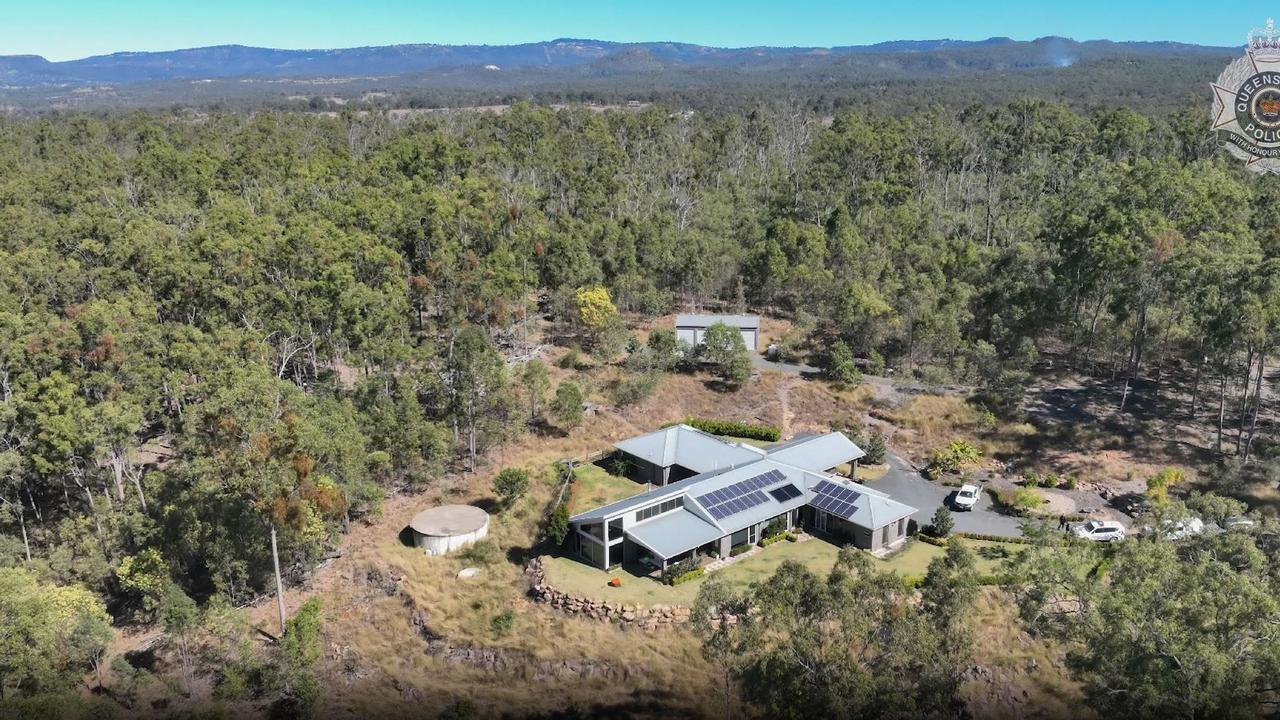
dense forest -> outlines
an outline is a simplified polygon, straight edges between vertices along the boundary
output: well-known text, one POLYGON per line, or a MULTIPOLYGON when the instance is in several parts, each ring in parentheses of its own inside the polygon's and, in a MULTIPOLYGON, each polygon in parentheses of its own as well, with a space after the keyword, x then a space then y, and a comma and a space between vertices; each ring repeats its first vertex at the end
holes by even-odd
MULTIPOLYGON (((271 535, 276 532, 285 579, 299 579, 329 552, 348 524, 377 511, 383 497, 476 465, 485 449, 525 429, 529 323, 544 317, 581 336, 583 288, 603 287, 624 316, 654 317, 681 308, 747 309, 790 318, 797 329, 780 350, 824 364, 835 350, 928 382, 973 384, 994 413, 1013 412, 1036 364, 1049 357, 1101 376, 1193 382, 1203 412, 1216 407, 1221 455, 1270 458, 1269 428, 1257 420, 1264 370, 1280 336, 1280 191, 1217 153, 1201 106, 1151 116, 1121 108, 1086 112, 1031 99, 1005 105, 896 115, 846 110, 827 123, 809 108, 768 105, 743 113, 597 112, 517 104, 502 114, 462 113, 395 123, 382 113, 74 116, 0 119, 0 569, 12 603, 65 593, 49 616, 28 613, 32 627, 0 655, 0 697, 35 695, 64 687, 68 671, 98 662, 103 622, 178 614, 189 602, 243 604, 272 589, 271 535), (33 629, 41 622, 61 624, 57 638, 33 629)), ((596 328, 577 343, 607 359, 627 348, 626 328, 596 328)))

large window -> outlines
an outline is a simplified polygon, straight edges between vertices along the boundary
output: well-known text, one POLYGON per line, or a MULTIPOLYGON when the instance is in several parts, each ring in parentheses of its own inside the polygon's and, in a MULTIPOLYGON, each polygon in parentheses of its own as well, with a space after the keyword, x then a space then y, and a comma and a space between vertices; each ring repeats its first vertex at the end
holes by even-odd
POLYGON ((684 500, 683 495, 660 503, 644 508, 636 512, 636 521, 640 522, 676 509, 684 506, 684 500))

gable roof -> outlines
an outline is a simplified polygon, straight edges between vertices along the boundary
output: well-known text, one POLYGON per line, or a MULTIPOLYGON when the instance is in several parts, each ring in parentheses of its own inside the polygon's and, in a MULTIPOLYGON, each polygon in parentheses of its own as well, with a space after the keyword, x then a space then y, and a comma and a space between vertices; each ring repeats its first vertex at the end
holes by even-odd
POLYGON ((750 446, 729 442, 684 424, 680 424, 615 443, 614 447, 630 455, 640 458, 660 467, 679 465, 696 473, 704 473, 758 460, 764 455, 764 451, 750 446))
POLYGON ((717 323, 721 323, 734 327, 745 329, 760 329, 760 318, 754 315, 708 314, 681 314, 676 316, 675 327, 700 327, 705 328, 717 323))
POLYGON ((786 443, 765 448, 767 455, 770 459, 814 471, 824 471, 865 456, 865 452, 839 431, 822 435, 810 435, 796 438, 786 443))

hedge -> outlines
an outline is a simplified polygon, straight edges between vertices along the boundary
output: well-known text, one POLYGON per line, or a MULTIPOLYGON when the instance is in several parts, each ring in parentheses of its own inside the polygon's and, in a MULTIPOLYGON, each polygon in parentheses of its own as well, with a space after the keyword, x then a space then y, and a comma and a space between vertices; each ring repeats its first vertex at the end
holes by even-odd
POLYGON ((947 547, 949 543, 946 538, 940 538, 920 532, 916 537, 922 542, 939 547, 947 547))
POLYGON ((968 539, 982 541, 1011 543, 1016 544, 1033 544, 1033 540, 1023 537, 1015 537, 963 532, 959 532, 954 536, 968 539))
POLYGON ((754 546, 747 544, 732 547, 729 553, 730 557, 735 557, 751 550, 754 546))
POLYGON ((784 532, 768 537, 762 539, 759 544, 762 547, 766 547, 777 542, 779 542, 788 538, 788 534, 784 532))
POLYGON ((690 426, 711 434, 728 436, 772 442, 780 440, 782 431, 777 426, 767 425, 760 425, 728 420, 687 417, 684 423, 690 426))
POLYGON ((670 585, 675 586, 688 582, 704 575, 705 573, 705 569, 700 567, 688 572, 687 572, 675 577, 670 580, 670 585))

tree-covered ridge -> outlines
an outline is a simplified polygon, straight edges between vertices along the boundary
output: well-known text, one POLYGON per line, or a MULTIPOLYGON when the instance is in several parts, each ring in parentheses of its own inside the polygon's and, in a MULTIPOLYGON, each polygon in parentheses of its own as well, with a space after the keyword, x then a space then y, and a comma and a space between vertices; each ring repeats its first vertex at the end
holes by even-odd
MULTIPOLYGON (((1253 453, 1261 372, 1277 335, 1275 190, 1214 152, 1200 108, 1153 119, 1122 108, 1083 114, 1059 105, 1031 102, 903 117, 846 112, 828 126, 807 110, 762 108, 745 114, 599 113, 517 105, 504 114, 455 116, 397 124, 380 115, 125 116, 0 120, 0 494, 3 564, 32 560, 46 582, 87 585, 123 614, 146 610, 149 586, 246 602, 271 587, 270 531, 279 530, 285 576, 297 577, 322 557, 349 521, 376 512, 380 500, 403 486, 433 483, 446 467, 475 468, 486 448, 552 412, 562 429, 582 422, 583 389, 566 381, 553 393, 543 367, 525 365, 538 315, 606 361, 628 348, 628 332, 614 311, 655 317, 683 305, 732 307, 789 316, 804 333, 794 341, 820 360, 831 351, 845 367, 853 356, 930 379, 974 382, 996 413, 1016 407, 1037 354, 1048 349, 1090 370, 1138 378, 1180 364, 1194 368, 1202 403, 1223 402, 1224 452, 1253 453), (130 584, 128 571, 153 554, 155 583, 130 584)), ((628 396, 642 396, 678 355, 673 337, 656 333, 630 347, 628 396)), ((722 364, 726 390, 749 372, 734 356, 722 364)))

